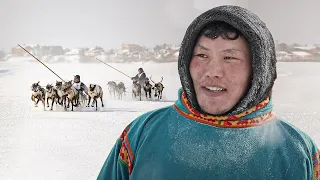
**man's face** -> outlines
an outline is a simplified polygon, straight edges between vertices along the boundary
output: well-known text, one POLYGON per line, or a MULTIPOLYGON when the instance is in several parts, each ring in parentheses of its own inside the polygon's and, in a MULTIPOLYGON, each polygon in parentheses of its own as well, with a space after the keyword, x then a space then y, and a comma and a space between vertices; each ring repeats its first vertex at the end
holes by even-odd
POLYGON ((78 83, 79 81, 79 79, 75 77, 74 80, 75 83, 78 83))
POLYGON ((140 69, 138 71, 140 75, 142 72, 142 70, 140 69))
POLYGON ((208 38, 204 36, 201 36, 196 44, 189 69, 193 81, 198 103, 202 110, 208 113, 218 115, 226 112, 232 109, 245 94, 247 91, 250 83, 252 70, 251 64, 252 60, 251 54, 245 39, 241 36, 235 40, 226 40, 220 37, 213 39, 208 38))

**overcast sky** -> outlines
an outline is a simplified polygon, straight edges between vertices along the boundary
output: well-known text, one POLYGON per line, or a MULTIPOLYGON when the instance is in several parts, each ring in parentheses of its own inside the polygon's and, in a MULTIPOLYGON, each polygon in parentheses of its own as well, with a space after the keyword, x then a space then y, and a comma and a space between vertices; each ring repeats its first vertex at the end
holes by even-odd
POLYGON ((0 49, 7 51, 18 44, 28 44, 61 45, 68 48, 100 46, 107 49, 112 48, 117 48, 123 43, 134 43, 143 45, 149 47, 159 44, 167 43, 180 44, 186 28, 195 17, 204 11, 218 5, 229 4, 239 5, 249 9, 259 15, 263 21, 264 20, 271 31, 275 39, 281 42, 311 44, 320 43, 319 25, 318 21, 319 14, 320 0, 215 0, 98 0, 0 0, 0 41, 0 49))

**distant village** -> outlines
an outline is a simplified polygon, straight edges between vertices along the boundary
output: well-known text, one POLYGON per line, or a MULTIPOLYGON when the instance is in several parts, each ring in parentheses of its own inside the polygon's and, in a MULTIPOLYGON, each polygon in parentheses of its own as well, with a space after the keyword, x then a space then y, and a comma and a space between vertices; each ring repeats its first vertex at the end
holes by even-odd
POLYGON ((276 53, 277 59, 278 61, 293 62, 320 62, 320 46, 319 44, 309 45, 303 45, 295 43, 294 44, 278 43, 276 45, 276 53))
MULTIPOLYGON (((98 58, 103 61, 108 62, 117 62, 121 63, 130 62, 153 61, 158 62, 172 62, 177 61, 178 56, 180 47, 175 45, 169 44, 158 45, 151 49, 135 44, 123 44, 117 49, 113 49, 105 50, 101 47, 98 46, 90 48, 86 47, 82 48, 68 49, 61 46, 43 46, 38 44, 36 45, 20 45, 32 54, 39 59, 49 63, 64 62, 78 61, 82 63, 95 63, 99 62, 94 58, 98 58)), ((16 58, 31 56, 20 47, 17 46, 12 48, 11 52, 7 54, 2 53, 2 60, 13 60, 16 58)), ((0 57, 1 60, 1 54, 0 57)))
MULTIPOLYGON (((97 63, 96 58, 106 62, 128 63, 133 62, 145 62, 150 61, 159 62, 175 62, 178 58, 180 46, 177 45, 167 44, 158 45, 151 49, 135 44, 122 44, 119 48, 106 50, 99 46, 93 47, 87 47, 71 49, 60 46, 47 46, 36 44, 37 45, 24 44, 23 47, 36 57, 43 61, 48 63, 67 62, 77 61, 81 63, 97 63)), ((301 45, 296 43, 294 44, 276 43, 276 54, 278 62, 320 62, 320 45, 301 45)), ((8 61, 23 57, 32 57, 18 46, 12 48, 10 53, 6 53, 0 50, 0 61, 8 61)))

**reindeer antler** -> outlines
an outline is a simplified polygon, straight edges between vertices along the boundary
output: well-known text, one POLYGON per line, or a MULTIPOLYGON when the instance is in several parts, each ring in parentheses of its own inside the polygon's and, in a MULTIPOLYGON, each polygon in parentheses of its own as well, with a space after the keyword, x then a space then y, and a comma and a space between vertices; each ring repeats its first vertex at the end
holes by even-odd
POLYGON ((162 75, 160 82, 161 84, 163 80, 163 76, 162 75))
POLYGON ((151 76, 150 75, 150 80, 155 84, 156 84, 151 78, 153 77, 151 76))

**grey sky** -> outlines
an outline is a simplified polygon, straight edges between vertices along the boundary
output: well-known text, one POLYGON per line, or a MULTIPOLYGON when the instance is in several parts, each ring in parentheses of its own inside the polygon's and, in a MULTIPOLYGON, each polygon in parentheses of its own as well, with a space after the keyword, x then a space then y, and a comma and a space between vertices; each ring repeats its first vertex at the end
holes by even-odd
POLYGON ((319 35, 320 26, 319 21, 320 13, 319 9, 320 5, 320 0, 269 0, 265 1, 261 0, 249 0, 249 4, 250 10, 259 15, 262 20, 264 20, 273 35, 274 39, 280 42, 294 43, 295 42, 303 44, 320 44, 320 33, 319 35))
POLYGON ((242 6, 248 8, 259 15, 265 21, 272 32, 275 39, 281 42, 316 43, 320 42, 320 37, 318 34, 317 16, 319 16, 316 9, 320 4, 320 0, 267 0, 158 0, 86 0, 14 0, 0 0, 0 20, 1 24, 0 39, 0 48, 9 51, 11 47, 20 44, 37 44, 60 45, 71 48, 78 47, 88 47, 99 45, 106 49, 111 48, 118 48, 121 43, 134 43, 151 47, 156 44, 169 43, 180 44, 181 40, 188 25, 194 18, 202 12, 212 7, 225 4, 233 4, 242 6))

